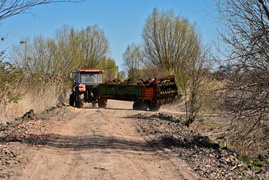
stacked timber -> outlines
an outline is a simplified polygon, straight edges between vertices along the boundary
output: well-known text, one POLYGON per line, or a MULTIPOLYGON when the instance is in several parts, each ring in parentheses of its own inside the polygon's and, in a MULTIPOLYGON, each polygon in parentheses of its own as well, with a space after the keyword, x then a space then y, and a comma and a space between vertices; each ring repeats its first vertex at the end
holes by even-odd
POLYGON ((166 98, 173 97, 178 95, 178 90, 176 85, 175 78, 173 75, 169 75, 171 76, 168 76, 164 78, 160 78, 158 81, 158 85, 160 90, 160 94, 161 98, 166 98))
POLYGON ((129 86, 151 86, 154 80, 148 80, 144 81, 143 79, 139 79, 129 78, 131 79, 122 80, 118 79, 110 80, 107 81, 103 84, 110 85, 114 85, 129 86))

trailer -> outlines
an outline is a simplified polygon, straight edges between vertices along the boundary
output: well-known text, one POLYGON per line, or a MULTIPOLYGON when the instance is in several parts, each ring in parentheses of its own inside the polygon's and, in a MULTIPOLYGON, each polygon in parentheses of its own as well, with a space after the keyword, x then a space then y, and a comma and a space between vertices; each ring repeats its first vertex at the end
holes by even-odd
POLYGON ((103 83, 99 85, 100 95, 100 99, 95 103, 101 103, 99 102, 105 101, 105 103, 108 99, 123 100, 130 101, 134 101, 133 109, 138 110, 147 110, 147 108, 152 111, 158 111, 161 105, 169 103, 176 99, 178 95, 178 92, 174 77, 170 76, 171 77, 159 79, 155 78, 152 82, 148 83, 149 84, 138 83, 134 85, 126 83, 103 83))

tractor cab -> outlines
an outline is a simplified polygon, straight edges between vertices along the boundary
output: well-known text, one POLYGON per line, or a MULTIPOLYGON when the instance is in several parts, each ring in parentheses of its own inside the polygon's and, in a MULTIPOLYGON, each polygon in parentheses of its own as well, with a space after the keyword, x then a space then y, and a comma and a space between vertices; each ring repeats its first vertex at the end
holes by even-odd
POLYGON ((74 83, 73 82, 72 92, 70 96, 70 105, 78 107, 82 107, 84 102, 88 103, 92 103, 93 106, 95 106, 95 102, 99 99, 100 96, 99 91, 99 84, 102 83, 103 76, 103 72, 102 70, 90 69, 84 69, 82 70, 76 70, 76 77, 74 83))
POLYGON ((77 70, 76 73, 76 81, 75 81, 77 85, 81 84, 88 85, 100 85, 98 84, 102 83, 102 78, 103 72, 102 70, 90 69, 88 70, 77 70))

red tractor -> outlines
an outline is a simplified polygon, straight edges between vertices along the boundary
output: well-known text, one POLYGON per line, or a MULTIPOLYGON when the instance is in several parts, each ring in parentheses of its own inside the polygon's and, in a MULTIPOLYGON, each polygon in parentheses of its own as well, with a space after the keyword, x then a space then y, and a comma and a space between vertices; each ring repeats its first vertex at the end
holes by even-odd
MULTIPOLYGON (((99 100, 100 96, 99 89, 99 84, 102 83, 103 76, 103 72, 102 70, 90 69, 86 69, 84 70, 76 70, 76 78, 73 84, 72 88, 72 92, 70 96, 69 103, 72 107, 73 106, 80 108, 83 107, 83 102, 92 103, 93 108, 94 106, 95 108, 96 104, 95 102, 99 100)), ((107 101, 102 101, 97 104, 101 108, 105 108, 107 103, 107 101)))

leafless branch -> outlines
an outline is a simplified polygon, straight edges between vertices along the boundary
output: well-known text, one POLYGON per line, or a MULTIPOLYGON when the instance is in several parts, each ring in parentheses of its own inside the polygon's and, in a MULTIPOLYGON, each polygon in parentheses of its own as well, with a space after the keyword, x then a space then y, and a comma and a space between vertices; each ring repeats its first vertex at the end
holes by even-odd
POLYGON ((0 22, 5 19, 6 19, 15 15, 29 13, 31 9, 32 8, 36 6, 48 4, 53 4, 63 2, 72 2, 76 3, 84 1, 82 0, 3 0, 1 1, 0 2, 0 22))

